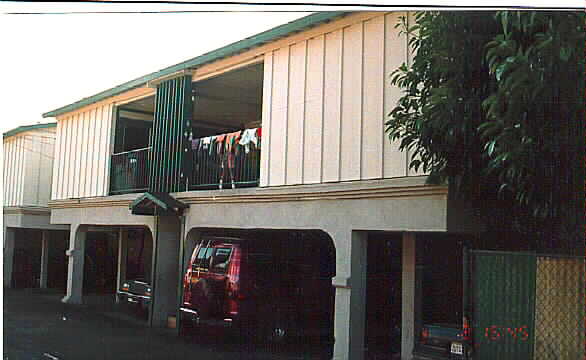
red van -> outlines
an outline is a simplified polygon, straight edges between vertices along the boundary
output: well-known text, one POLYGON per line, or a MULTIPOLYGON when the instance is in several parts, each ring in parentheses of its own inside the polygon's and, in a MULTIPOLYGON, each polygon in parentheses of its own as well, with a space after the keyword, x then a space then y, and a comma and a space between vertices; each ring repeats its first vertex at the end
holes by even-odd
POLYGON ((181 318, 181 332, 209 326, 220 326, 236 329, 242 335, 251 335, 255 338, 276 342, 281 342, 302 336, 315 336, 333 338, 333 290, 331 284, 331 277, 322 277, 318 268, 310 263, 302 263, 287 254, 292 253, 282 247, 276 251, 274 243, 270 246, 250 239, 213 237, 204 239, 194 250, 184 278, 183 300, 180 308, 181 318))

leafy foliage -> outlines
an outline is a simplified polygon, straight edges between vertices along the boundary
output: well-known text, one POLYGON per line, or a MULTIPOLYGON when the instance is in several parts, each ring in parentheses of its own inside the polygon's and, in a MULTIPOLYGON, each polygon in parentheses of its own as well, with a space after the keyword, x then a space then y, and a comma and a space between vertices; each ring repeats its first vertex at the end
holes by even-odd
MULTIPOLYGON (((414 54, 411 66, 404 64, 392 74, 391 83, 404 89, 404 94, 390 114, 386 129, 391 140, 400 140, 401 149, 411 151, 410 167, 430 172, 430 180, 437 182, 448 181, 458 195, 480 204, 487 211, 498 208, 509 214, 510 225, 526 232, 539 231, 542 236, 549 236, 568 214, 583 205, 584 91, 584 74, 585 14, 577 12, 417 12, 411 25, 406 17, 398 24, 409 37, 409 45, 414 54)), ((574 227, 582 223, 574 221, 574 227)))

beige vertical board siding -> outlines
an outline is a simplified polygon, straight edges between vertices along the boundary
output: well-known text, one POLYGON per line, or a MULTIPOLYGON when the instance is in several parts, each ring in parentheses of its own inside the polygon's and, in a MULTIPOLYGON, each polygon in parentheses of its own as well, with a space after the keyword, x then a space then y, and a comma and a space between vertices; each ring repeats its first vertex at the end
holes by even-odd
POLYGON ((273 186, 284 185, 286 177, 287 144, 288 140, 287 135, 288 98, 289 68, 289 47, 275 50, 273 64, 274 68, 273 75, 272 101, 271 138, 275 140, 270 142, 270 180, 269 185, 273 186))
POLYGON ((5 202, 5 206, 10 206, 14 204, 15 200, 15 189, 16 185, 15 181, 16 175, 15 156, 16 152, 16 137, 4 142, 5 146, 8 150, 9 155, 8 156, 7 168, 8 176, 5 185, 7 189, 7 194, 5 202))
POLYGON ((324 107, 323 136, 323 182, 340 181, 340 132, 341 110, 341 91, 342 69, 342 50, 343 30, 338 30, 325 35, 325 52, 324 107))
POLYGON ((361 179, 373 179, 382 178, 382 174, 383 140, 380 134, 384 132, 383 125, 384 119, 383 108, 384 88, 383 90, 384 78, 384 45, 385 41, 384 22, 384 16, 380 16, 365 22, 364 27, 364 53, 363 60, 364 64, 363 91, 362 97, 363 101, 362 118, 362 144, 361 179))
POLYGON ((108 195, 110 181, 109 183, 110 166, 111 154, 113 153, 114 141, 113 142, 114 134, 114 118, 113 114, 114 108, 114 104, 109 105, 104 107, 102 112, 103 118, 102 124, 104 125, 104 145, 103 143, 104 151, 100 153, 104 155, 102 159, 104 163, 103 170, 104 168, 104 175, 101 179, 102 181, 102 185, 100 194, 108 195))
POLYGON ((86 160, 86 176, 89 180, 86 184, 86 190, 87 196, 95 196, 95 181, 91 180, 95 178, 96 157, 97 153, 95 143, 96 138, 95 129, 98 122, 96 120, 97 109, 92 109, 90 119, 92 120, 88 127, 88 152, 86 160))
POLYGON ((7 204, 8 202, 7 196, 8 194, 7 188, 8 186, 8 163, 9 165, 8 158, 8 150, 7 141, 3 139, 3 149, 2 153, 3 157, 3 184, 2 182, 3 190, 3 205, 7 204))
POLYGON ((60 199, 64 199, 68 198, 69 187, 73 180, 69 175, 71 172, 71 158, 72 160, 71 148, 73 141, 72 131, 74 122, 72 116, 65 119, 66 136, 65 145, 63 152, 60 156, 64 156, 63 171, 63 175, 60 181, 63 182, 63 189, 60 195, 60 199))
POLYGON ((107 104, 67 116, 59 119, 58 132, 58 149, 55 153, 55 162, 54 171, 58 174, 53 178, 59 183, 54 186, 53 199, 81 198, 85 197, 106 196, 108 189, 106 185, 110 152, 111 124, 112 119, 111 115, 112 105, 107 104))
POLYGON ((286 175, 286 185, 301 184, 303 175, 304 135, 305 95, 306 59, 306 52, 307 42, 304 41, 290 46, 289 75, 289 96, 288 107, 287 130, 287 145, 286 152, 287 156, 286 175))
POLYGON ((15 168, 14 187, 14 195, 13 204, 18 205, 22 203, 22 192, 23 180, 23 175, 24 161, 23 163, 24 155, 24 150, 22 137, 17 135, 15 145, 16 145, 15 152, 15 157, 14 164, 15 168))
MULTIPOLYGON (((38 204, 41 206, 47 206, 51 193, 53 177, 52 175, 54 159, 55 159, 55 146, 56 138, 51 139, 49 137, 41 139, 41 153, 43 154, 40 159, 41 160, 38 184, 38 204)), ((54 137, 55 135, 55 128, 51 129, 54 137)))
POLYGON ((362 89, 363 55, 363 22, 344 28, 343 42, 342 77, 342 105, 340 171, 340 180, 344 181, 351 180, 359 180, 361 168, 362 112, 362 97, 363 93, 362 89))
POLYGON ((50 199, 55 199, 57 194, 59 185, 58 185, 60 166, 60 161, 61 157, 55 155, 61 153, 61 148, 62 140, 61 142, 62 126, 62 122, 58 122, 56 129, 56 135, 54 152, 53 154, 54 158, 52 172, 52 183, 50 195, 50 199))
POLYGON ((10 180, 11 162, 11 150, 10 141, 3 139, 3 191, 3 206, 7 206, 10 202, 9 194, 9 189, 11 186, 10 180))
POLYGON ((23 204, 24 196, 25 171, 25 170, 26 146, 24 136, 19 136, 18 139, 19 148, 18 155, 19 153, 17 166, 18 168, 18 185, 17 190, 18 188, 16 204, 18 205, 23 204))
POLYGON ((38 187, 41 158, 40 139, 39 135, 26 134, 22 137, 25 142, 25 147, 26 147, 24 164, 25 170, 24 174, 23 195, 23 205, 38 205, 38 187))
POLYGON ((323 35, 308 40, 307 53, 307 70, 305 94, 304 134, 303 177, 303 183, 317 183, 321 182, 322 170, 322 147, 323 143, 322 138, 323 126, 324 72, 325 36, 323 35))
POLYGON ((84 113, 80 113, 71 117, 71 141, 71 145, 68 151, 70 154, 70 158, 67 170, 68 171, 67 175, 69 178, 69 186, 66 193, 66 198, 79 198, 79 194, 77 189, 79 188, 78 162, 79 154, 80 130, 80 115, 84 113))
POLYGON ((3 143, 4 159, 4 193, 3 206, 11 206, 14 204, 15 192, 15 188, 16 184, 14 180, 15 178, 15 163, 14 161, 16 144, 16 140, 13 136, 12 138, 4 139, 3 143))
MULTIPOLYGON (((100 179, 106 176, 106 171, 109 171, 109 169, 105 169, 104 166, 102 153, 105 151, 104 144, 106 141, 104 134, 104 130, 107 124, 104 123, 108 120, 104 120, 103 112, 103 108, 96 108, 96 142, 94 143, 96 151, 96 155, 95 162, 96 168, 95 179, 100 179)), ((98 181, 93 181, 92 183, 95 190, 92 194, 92 196, 96 196, 105 195, 101 183, 98 181)))
POLYGON ((263 69, 264 73, 263 78, 263 92, 262 127, 261 154, 260 177, 259 182, 261 186, 269 186, 270 174, 269 168, 270 164, 270 149, 271 117, 272 102, 273 70, 273 56, 272 52, 265 55, 264 60, 263 69))
MULTIPOLYGON (((385 69, 384 73, 385 77, 384 94, 384 110, 385 118, 388 119, 388 115, 392 109, 396 106, 397 102, 402 95, 402 91, 397 87, 391 85, 391 73, 406 61, 407 49, 407 38, 403 35, 399 36, 399 29, 394 28, 401 16, 405 16, 405 13, 392 13, 385 16, 385 69)), ((407 176, 407 153, 399 151, 400 140, 391 142, 385 132, 383 135, 383 145, 384 149, 383 162, 383 177, 387 178, 407 176)))
POLYGON ((15 136, 12 147, 12 151, 13 151, 11 164, 12 168, 12 172, 10 181, 12 185, 11 188, 11 196, 10 205, 13 206, 17 204, 18 200, 18 188, 20 183, 19 172, 20 174, 18 163, 19 165, 19 158, 20 154, 19 147, 19 138, 15 136))
POLYGON ((91 117, 94 113, 93 108, 92 110, 85 112, 83 118, 83 122, 82 122, 84 130, 82 136, 83 141, 82 142, 80 157, 80 176, 81 180, 80 185, 80 194, 85 197, 91 196, 89 189, 88 182, 92 180, 88 175, 88 168, 91 167, 91 163, 88 160, 88 155, 93 151, 90 147, 91 140, 89 136, 89 129, 93 124, 96 119, 91 117))

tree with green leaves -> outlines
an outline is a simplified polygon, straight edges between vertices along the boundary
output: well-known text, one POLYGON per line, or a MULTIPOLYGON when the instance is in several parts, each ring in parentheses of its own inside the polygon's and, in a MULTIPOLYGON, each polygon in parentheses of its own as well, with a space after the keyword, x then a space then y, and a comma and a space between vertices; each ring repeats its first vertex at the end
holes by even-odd
POLYGON ((409 45, 414 54, 411 66, 404 64, 392 74, 391 82, 404 90, 404 94, 389 115, 386 130, 391 140, 400 140, 400 149, 411 151, 410 167, 430 172, 429 182, 450 184, 450 195, 464 199, 480 211, 489 228, 496 228, 521 234, 538 251, 584 254, 584 182, 585 18, 584 12, 499 11, 495 12, 416 12, 411 25, 405 17, 399 25, 409 37, 409 45))

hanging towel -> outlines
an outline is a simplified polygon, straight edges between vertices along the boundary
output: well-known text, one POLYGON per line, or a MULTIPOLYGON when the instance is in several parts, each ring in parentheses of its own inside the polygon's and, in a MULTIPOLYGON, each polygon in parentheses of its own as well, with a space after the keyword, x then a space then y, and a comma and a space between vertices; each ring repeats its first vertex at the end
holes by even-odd
POLYGON ((238 132, 234 132, 227 134, 226 139, 226 150, 230 152, 234 149, 234 146, 238 141, 240 137, 241 133, 241 131, 236 131, 238 132))
POLYGON ((251 143, 255 144, 256 147, 257 143, 257 138, 256 133, 257 129, 256 128, 254 129, 246 129, 242 134, 241 140, 239 142, 240 145, 244 146, 245 150, 245 153, 249 153, 250 149, 250 145, 251 143))

